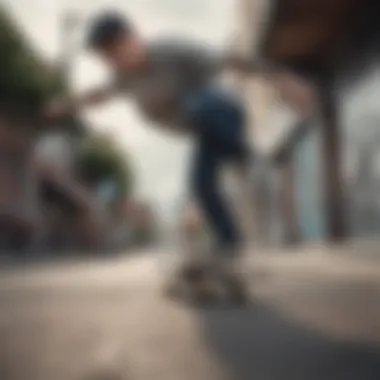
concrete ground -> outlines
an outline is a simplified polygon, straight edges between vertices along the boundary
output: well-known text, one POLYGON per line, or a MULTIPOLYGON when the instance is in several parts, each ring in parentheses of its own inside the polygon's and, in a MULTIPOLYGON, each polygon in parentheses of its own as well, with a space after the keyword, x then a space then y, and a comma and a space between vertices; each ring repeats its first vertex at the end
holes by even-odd
POLYGON ((251 275, 253 303, 246 309, 215 307, 207 309, 193 308, 166 299, 160 291, 171 262, 166 254, 154 252, 145 252, 133 257, 120 256, 107 259, 6 268, 0 271, 0 380, 220 380, 225 379, 250 380, 380 380, 380 262, 375 255, 362 255, 362 249, 356 247, 351 254, 318 249, 295 252, 271 252, 259 254, 247 260, 246 268, 251 275))

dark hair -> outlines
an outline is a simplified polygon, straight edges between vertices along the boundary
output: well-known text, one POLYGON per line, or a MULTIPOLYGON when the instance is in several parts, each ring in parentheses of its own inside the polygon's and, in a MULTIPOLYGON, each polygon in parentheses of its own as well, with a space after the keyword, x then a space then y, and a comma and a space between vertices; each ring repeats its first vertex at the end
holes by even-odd
POLYGON ((88 33, 87 40, 87 44, 89 48, 94 49, 100 49, 105 47, 111 44, 119 37, 123 35, 127 35, 132 33, 132 27, 128 19, 124 17, 118 13, 114 12, 104 12, 96 17, 92 22, 88 33))

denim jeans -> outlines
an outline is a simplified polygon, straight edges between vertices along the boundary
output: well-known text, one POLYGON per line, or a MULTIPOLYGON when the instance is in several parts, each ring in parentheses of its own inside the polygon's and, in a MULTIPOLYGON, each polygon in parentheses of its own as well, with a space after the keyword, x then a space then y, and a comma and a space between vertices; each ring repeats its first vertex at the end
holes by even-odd
POLYGON ((201 208, 221 250, 227 252, 233 250, 239 246, 241 241, 241 235, 236 220, 228 202, 224 196, 221 188, 220 171, 224 164, 235 162, 242 163, 248 158, 249 150, 245 140, 244 127, 244 112, 241 106, 218 90, 204 90, 188 98, 186 102, 186 115, 195 132, 197 143, 191 176, 191 187, 196 200, 201 208))

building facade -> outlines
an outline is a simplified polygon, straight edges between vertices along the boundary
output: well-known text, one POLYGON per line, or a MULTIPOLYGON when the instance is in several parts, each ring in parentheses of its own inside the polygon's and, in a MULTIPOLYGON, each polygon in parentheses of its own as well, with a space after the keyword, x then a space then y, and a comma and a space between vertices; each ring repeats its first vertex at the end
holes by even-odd
MULTIPOLYGON (((298 240, 305 241, 327 240, 339 235, 353 237, 379 237, 379 214, 378 188, 380 173, 379 167, 378 138, 380 127, 378 104, 378 95, 380 91, 380 80, 379 71, 373 64, 362 68, 362 80, 350 86, 337 85, 332 99, 328 88, 321 94, 319 107, 320 115, 316 114, 313 121, 308 122, 312 128, 294 145, 285 170, 287 186, 279 186, 280 198, 287 199, 283 208, 286 212, 280 211, 276 218, 282 219, 283 230, 294 222, 298 240)), ((326 49, 331 48, 348 29, 354 33, 354 18, 351 24, 344 17, 350 10, 336 12, 326 19, 329 23, 326 27, 318 17, 328 13, 328 8, 349 5, 348 3, 314 2, 313 6, 321 10, 316 17, 308 11, 312 8, 305 5, 293 18, 291 12, 295 12, 295 3, 281 2, 282 21, 273 30, 271 44, 266 47, 271 57, 297 59, 308 51, 314 54, 314 60, 321 58, 314 49, 317 43, 323 43, 326 49), (299 39, 301 31, 308 31, 308 24, 305 19, 313 21, 316 27, 315 34, 299 39)), ((276 92, 253 86, 244 81, 244 86, 248 87, 246 94, 247 109, 250 115, 250 126, 252 139, 263 147, 263 140, 276 141, 282 132, 276 133, 276 129, 285 130, 294 126, 298 117, 288 119, 281 116, 281 106, 276 92), (273 116, 277 115, 277 122, 273 116)), ((239 19, 242 26, 242 43, 251 58, 259 55, 260 41, 268 25, 273 28, 273 24, 269 23, 273 1, 249 0, 240 0, 239 5, 239 19)), ((299 86, 288 82, 285 87, 290 91, 290 100, 297 100, 292 105, 297 105, 299 86)), ((350 62, 354 62, 357 57, 353 56, 350 62)), ((358 2, 358 11, 363 10, 358 2)), ((363 15, 359 12, 357 18, 363 15)))

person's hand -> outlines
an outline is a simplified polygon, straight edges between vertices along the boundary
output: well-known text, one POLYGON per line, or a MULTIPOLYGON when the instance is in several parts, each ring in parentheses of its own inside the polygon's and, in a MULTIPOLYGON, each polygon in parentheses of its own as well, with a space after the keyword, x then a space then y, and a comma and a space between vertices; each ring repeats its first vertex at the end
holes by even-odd
POLYGON ((317 106, 317 98, 316 93, 311 83, 310 83, 298 76, 291 73, 279 73, 273 77, 273 82, 279 92, 280 97, 297 111, 301 115, 306 117, 313 113, 313 112, 317 106))
POLYGON ((231 53, 225 57, 224 66, 229 69, 236 72, 254 75, 266 75, 271 73, 279 69, 272 64, 261 59, 245 57, 244 55, 237 53, 231 53))
POLYGON ((235 71, 238 73, 248 73, 252 74, 257 72, 256 71, 258 67, 258 63, 251 60, 238 53, 233 53, 225 57, 225 59, 224 66, 228 69, 235 71))

